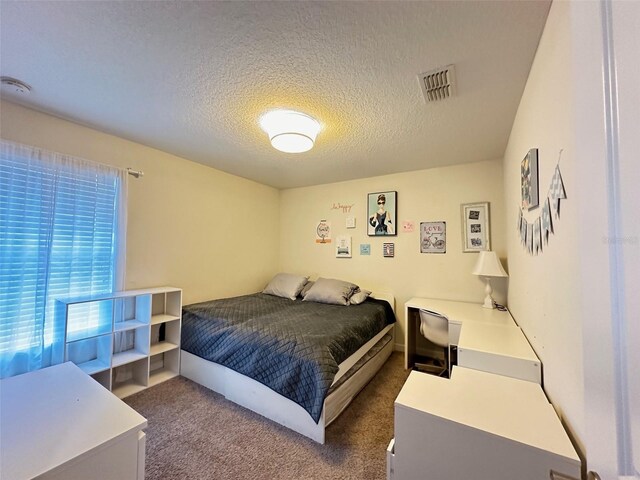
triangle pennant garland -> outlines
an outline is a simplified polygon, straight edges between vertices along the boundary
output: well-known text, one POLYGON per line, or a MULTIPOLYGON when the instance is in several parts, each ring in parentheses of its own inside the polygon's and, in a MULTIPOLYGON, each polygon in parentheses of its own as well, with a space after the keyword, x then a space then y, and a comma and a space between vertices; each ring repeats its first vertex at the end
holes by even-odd
POLYGON ((566 193, 563 182, 560 170, 558 164, 555 169, 554 175, 551 184, 549 192, 549 197, 553 199, 566 199, 566 193))
POLYGON ((549 192, 549 197, 552 201, 552 204, 556 219, 558 218, 560 213, 560 199, 566 199, 566 193, 563 182, 559 167, 557 164, 551 184, 549 192))
POLYGON ((518 209, 518 215, 517 226, 517 230, 520 230, 521 228, 522 223, 523 219, 522 210, 520 209, 518 209))
POLYGON ((517 225, 523 247, 532 255, 537 255, 542 253, 543 249, 543 244, 548 245, 549 238, 554 232, 554 223, 551 212, 553 211, 556 221, 560 215, 560 201, 567 198, 564 184, 558 163, 555 168, 548 195, 543 204, 539 215, 531 224, 526 218, 520 205, 517 225))
POLYGON ((547 197, 545 200, 542 210, 541 220, 542 236, 546 245, 548 243, 550 233, 553 233, 553 227, 550 208, 549 198, 547 197))
POLYGON ((540 224, 541 226, 540 216, 535 221, 533 225, 533 253, 536 255, 542 251, 541 231, 540 224))

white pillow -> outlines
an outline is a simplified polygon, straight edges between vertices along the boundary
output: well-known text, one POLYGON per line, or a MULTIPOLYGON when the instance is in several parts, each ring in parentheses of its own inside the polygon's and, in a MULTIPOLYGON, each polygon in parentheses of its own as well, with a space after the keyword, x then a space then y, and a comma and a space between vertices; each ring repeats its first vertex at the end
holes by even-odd
POLYGON ((308 278, 304 276, 286 273, 277 273, 265 288, 262 293, 268 294, 291 299, 291 300, 295 300, 302 290, 307 282, 308 278))
POLYGON ((335 279, 318 278, 306 294, 303 301, 314 301, 320 303, 324 303, 342 305, 348 305, 349 298, 359 287, 352 283, 335 279))
POLYGON ((308 281, 305 285, 300 293, 300 296, 304 298, 308 292, 315 282, 313 281, 308 281))
POLYGON ((352 295, 349 299, 349 305, 358 305, 364 302, 369 296, 372 292, 371 291, 358 289, 352 295))

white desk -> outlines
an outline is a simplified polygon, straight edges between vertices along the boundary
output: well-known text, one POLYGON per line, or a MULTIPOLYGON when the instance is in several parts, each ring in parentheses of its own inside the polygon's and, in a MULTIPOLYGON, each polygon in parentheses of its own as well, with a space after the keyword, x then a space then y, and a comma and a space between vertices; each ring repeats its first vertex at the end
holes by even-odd
POLYGON ((16 480, 38 478, 53 480, 95 479, 106 480, 143 479, 144 473, 145 435, 141 430, 147 426, 147 420, 108 391, 71 362, 0 380, 0 478, 16 480))
MULTIPOLYGON (((405 318, 409 319, 409 313, 413 312, 415 318, 419 309, 428 309, 442 314, 448 317, 450 323, 449 332, 450 343, 454 346, 458 344, 459 337, 462 326, 465 322, 478 322, 502 325, 508 325, 517 326, 509 312, 483 308, 481 304, 463 302, 447 300, 420 298, 414 297, 405 303, 405 318)), ((408 327, 405 333, 405 348, 408 343, 406 335, 409 330, 408 327)), ((419 322, 419 318, 414 319, 419 322)))
POLYGON ((458 345, 458 365, 464 367, 521 379, 541 384, 542 380, 541 364, 520 328, 515 326, 488 324, 476 322, 467 322, 462 328, 458 345))
POLYGON ((528 480, 549 478, 551 469, 575 479, 580 478, 580 460, 567 435, 553 407, 547 400, 540 386, 534 383, 454 366, 450 380, 413 371, 395 401, 395 439, 388 452, 388 475, 395 480, 413 480, 424 478, 425 472, 429 472, 429 478, 441 480, 455 480, 476 478, 498 480, 528 480))
POLYGON ((412 368, 416 354, 416 339, 418 330, 420 309, 428 309, 445 315, 449 320, 449 343, 458 347, 458 365, 466 367, 535 382, 540 384, 542 379, 541 363, 521 330, 508 312, 484 308, 479 304, 436 299, 412 298, 405 305, 405 316, 407 324, 405 330, 405 368, 412 368))

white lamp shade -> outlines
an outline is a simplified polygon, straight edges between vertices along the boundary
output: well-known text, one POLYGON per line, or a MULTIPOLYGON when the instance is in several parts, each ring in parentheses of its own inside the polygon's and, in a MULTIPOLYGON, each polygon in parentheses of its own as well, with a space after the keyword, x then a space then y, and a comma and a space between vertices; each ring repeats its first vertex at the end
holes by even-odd
POLYGON ((307 151, 311 149, 321 128, 319 122, 307 115, 302 113, 289 110, 274 110, 263 115, 260 120, 261 127, 268 135, 272 145, 275 149, 288 153, 299 153, 307 151))
POLYGON ((508 275, 504 269, 496 253, 492 251, 481 251, 474 268, 472 274, 480 276, 491 277, 508 277, 508 275))

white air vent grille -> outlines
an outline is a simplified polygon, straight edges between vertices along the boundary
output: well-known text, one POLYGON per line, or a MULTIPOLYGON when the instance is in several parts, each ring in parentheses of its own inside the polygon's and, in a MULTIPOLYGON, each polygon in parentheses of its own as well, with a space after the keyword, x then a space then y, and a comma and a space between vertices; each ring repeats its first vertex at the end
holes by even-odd
POLYGON ((455 95, 455 69, 453 64, 447 66, 423 73, 418 76, 423 94, 426 102, 428 103, 447 99, 455 95))

